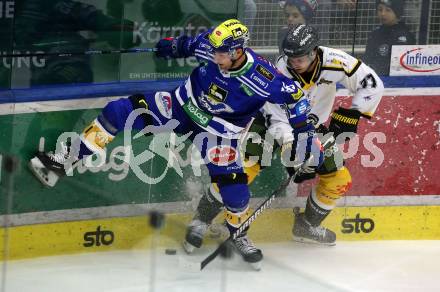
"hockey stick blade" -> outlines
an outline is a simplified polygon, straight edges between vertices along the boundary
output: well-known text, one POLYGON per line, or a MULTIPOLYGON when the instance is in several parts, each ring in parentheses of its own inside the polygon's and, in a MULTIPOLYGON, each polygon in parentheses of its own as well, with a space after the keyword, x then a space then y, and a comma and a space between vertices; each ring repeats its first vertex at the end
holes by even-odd
POLYGON ((226 246, 229 241, 238 237, 244 229, 250 225, 264 210, 268 208, 273 201, 280 193, 286 189, 289 184, 291 180, 295 175, 288 177, 265 201, 260 204, 248 218, 248 219, 243 222, 243 224, 224 241, 218 246, 216 250, 215 250, 202 261, 200 269, 202 270, 222 252, 226 246))

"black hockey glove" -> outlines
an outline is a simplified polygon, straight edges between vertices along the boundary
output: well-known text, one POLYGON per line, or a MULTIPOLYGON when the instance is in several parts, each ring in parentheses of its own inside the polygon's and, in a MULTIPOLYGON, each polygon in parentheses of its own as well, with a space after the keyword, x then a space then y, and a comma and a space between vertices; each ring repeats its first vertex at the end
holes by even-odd
POLYGON ((351 109, 347 109, 339 107, 337 110, 335 110, 331 116, 331 119, 329 127, 329 132, 333 132, 334 137, 337 138, 340 134, 345 133, 341 138, 345 137, 345 141, 347 141, 354 136, 357 131, 359 121, 361 114, 358 110, 351 109))

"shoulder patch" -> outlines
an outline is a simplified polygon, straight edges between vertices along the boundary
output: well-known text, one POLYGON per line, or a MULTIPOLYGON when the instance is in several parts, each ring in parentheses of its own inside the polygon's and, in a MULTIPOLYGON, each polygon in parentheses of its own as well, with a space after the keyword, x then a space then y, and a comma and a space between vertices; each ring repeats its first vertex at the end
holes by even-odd
POLYGON ((259 64, 256 67, 256 71, 260 74, 265 78, 271 81, 274 79, 274 76, 270 71, 259 64))

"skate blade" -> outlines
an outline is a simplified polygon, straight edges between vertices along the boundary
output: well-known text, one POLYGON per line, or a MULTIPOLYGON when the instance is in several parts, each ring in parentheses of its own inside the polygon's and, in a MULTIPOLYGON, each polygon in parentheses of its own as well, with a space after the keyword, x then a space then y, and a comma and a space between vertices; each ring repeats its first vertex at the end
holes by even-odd
POLYGON ((31 171, 38 180, 44 185, 48 187, 54 187, 57 182, 59 178, 59 176, 54 172, 50 170, 47 170, 42 163, 37 157, 33 157, 28 164, 28 166, 31 171))
POLYGON ((187 254, 192 254, 196 248, 196 247, 192 245, 185 240, 182 243, 183 248, 187 254))
POLYGON ((262 265, 262 261, 258 261, 260 262, 250 263, 249 264, 254 270, 259 271, 261 270, 262 265))
POLYGON ((298 237, 293 235, 292 237, 295 242, 297 242, 305 244, 321 245, 324 246, 335 246, 336 244, 336 242, 328 243, 323 242, 319 242, 315 240, 310 239, 302 237, 298 237))

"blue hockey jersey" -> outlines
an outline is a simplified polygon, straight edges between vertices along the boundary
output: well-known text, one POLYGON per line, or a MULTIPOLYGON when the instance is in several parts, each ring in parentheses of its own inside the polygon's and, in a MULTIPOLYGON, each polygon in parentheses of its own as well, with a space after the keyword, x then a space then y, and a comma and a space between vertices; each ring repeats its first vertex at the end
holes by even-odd
POLYGON ((208 39, 209 30, 193 38, 185 36, 180 41, 184 42, 179 47, 179 55, 184 57, 195 56, 201 64, 194 69, 185 83, 176 90, 176 98, 189 116, 200 126, 209 132, 220 136, 237 139, 242 131, 265 103, 268 102, 287 105, 286 109, 293 109, 293 105, 303 98, 302 90, 290 79, 281 74, 271 63, 248 48, 245 51, 247 62, 236 71, 223 72, 213 60, 212 49, 208 39))

